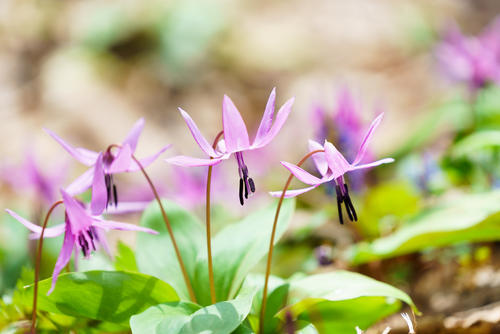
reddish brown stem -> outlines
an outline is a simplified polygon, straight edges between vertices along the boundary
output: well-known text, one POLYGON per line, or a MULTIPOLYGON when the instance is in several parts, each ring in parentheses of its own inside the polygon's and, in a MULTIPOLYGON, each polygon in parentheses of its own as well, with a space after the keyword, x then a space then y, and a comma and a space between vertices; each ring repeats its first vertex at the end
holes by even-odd
POLYGON ((39 274, 41 263, 44 233, 48 223, 48 221, 54 209, 59 205, 63 203, 62 201, 56 201, 50 208, 48 212, 42 225, 42 229, 40 235, 35 263, 34 291, 33 294, 33 306, 32 315, 31 334, 35 334, 36 332, 37 305, 38 289, 39 274))
MULTIPOLYGON (((215 288, 213 269, 212 257, 211 244, 211 224, 210 195, 211 187, 212 169, 212 165, 208 167, 207 181, 206 196, 206 231, 207 247, 208 267, 209 279, 211 299, 212 304, 215 304, 217 300, 215 288)), ((213 148, 215 149, 218 142, 224 133, 222 130, 216 137, 213 144, 213 148)), ((212 157, 209 158, 212 159, 212 157)))
MULTIPOLYGON (((259 333, 263 334, 264 318, 267 299, 268 285, 272 260, 274 242, 278 219, 285 194, 289 187, 293 178, 293 174, 290 175, 284 187, 278 203, 273 223, 270 242, 267 261, 266 268, 264 287, 263 291, 262 302, 260 313, 259 328, 259 333)), ((306 155, 298 162, 297 166, 301 166, 308 158, 317 153, 324 152, 324 150, 316 150, 311 152, 306 155)))
POLYGON ((132 159, 136 162, 147 181, 157 201, 161 211, 163 218, 174 248, 179 264, 180 268, 188 290, 190 297, 193 302, 197 303, 197 301, 183 261, 176 241, 174 235, 170 222, 161 202, 160 197, 152 181, 142 165, 138 159, 132 154, 132 159))

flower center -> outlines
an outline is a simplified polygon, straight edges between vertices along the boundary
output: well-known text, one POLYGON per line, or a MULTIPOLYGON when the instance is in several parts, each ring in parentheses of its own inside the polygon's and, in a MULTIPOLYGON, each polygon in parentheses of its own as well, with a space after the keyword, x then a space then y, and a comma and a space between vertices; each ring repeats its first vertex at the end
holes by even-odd
POLYGON ((114 204, 116 208, 118 202, 117 189, 115 184, 113 178, 112 174, 107 172, 115 159, 115 155, 112 153, 113 145, 110 145, 103 155, 104 172, 106 189, 107 190, 107 194, 106 209, 110 204, 114 204))
POLYGON ((337 184, 336 186, 337 204, 339 220, 342 225, 343 223, 342 205, 344 202, 346 211, 351 222, 357 221, 357 215, 353 205, 349 194, 347 185, 344 183, 343 178, 339 178, 335 180, 337 184))
POLYGON ((238 172, 240 177, 239 186, 239 196, 240 204, 244 206, 244 199, 248 199, 248 196, 255 192, 255 185, 253 179, 249 177, 248 169, 244 162, 242 152, 235 153, 238 165, 238 172))
POLYGON ((105 186, 106 184, 107 195, 106 208, 108 208, 109 204, 113 204, 114 202, 115 207, 116 207, 118 203, 117 188, 115 184, 113 179, 113 175, 108 173, 105 173, 104 178, 105 176, 105 186))
POLYGON ((89 227, 88 229, 80 231, 78 234, 77 239, 82 252, 83 256, 87 258, 89 257, 92 251, 96 251, 96 248, 94 240, 98 242, 98 238, 96 233, 93 227, 89 227))

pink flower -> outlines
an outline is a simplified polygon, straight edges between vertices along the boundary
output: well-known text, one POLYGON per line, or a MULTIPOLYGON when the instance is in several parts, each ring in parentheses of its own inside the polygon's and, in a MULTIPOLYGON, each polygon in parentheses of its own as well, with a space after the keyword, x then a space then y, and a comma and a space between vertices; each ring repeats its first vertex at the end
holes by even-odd
POLYGON ((253 181, 249 176, 248 169, 244 161, 243 152, 260 148, 270 143, 272 139, 276 136, 285 122, 291 110, 294 100, 293 98, 289 99, 279 110, 273 123, 275 107, 276 92, 274 88, 269 97, 261 122, 254 140, 250 143, 248 132, 245 124, 238 110, 230 98, 225 95, 223 99, 222 118, 224 135, 224 139, 219 141, 216 149, 206 140, 190 116, 183 110, 179 108, 182 116, 186 122, 195 140, 203 151, 210 157, 208 158, 198 158, 183 156, 176 156, 165 160, 169 163, 182 166, 208 166, 215 165, 229 158, 233 153, 237 161, 240 180, 239 193, 240 202, 243 206, 243 198, 247 199, 249 194, 255 192, 255 185, 253 181))
MULTIPOLYGON (((77 160, 90 168, 70 185, 66 189, 67 192, 73 195, 81 193, 92 187, 92 191, 91 210, 93 214, 100 214, 107 208, 110 203, 118 204, 118 196, 116 186, 113 179, 113 174, 125 172, 132 172, 140 170, 140 166, 136 163, 132 157, 136 149, 139 137, 144 126, 144 119, 140 118, 134 125, 125 139, 118 148, 113 152, 110 146, 105 152, 97 152, 82 148, 74 148, 50 130, 44 129, 51 136, 71 155, 77 160)), ((156 160, 160 154, 170 147, 168 144, 152 156, 139 160, 142 166, 146 167, 156 160)))
MULTIPOLYGON (((376 128, 382 120, 383 114, 380 114, 372 123, 363 139, 353 162, 349 163, 333 144, 325 140, 324 146, 312 140, 309 141, 309 151, 324 150, 324 152, 320 152, 313 155, 312 158, 317 169, 321 176, 319 178, 309 173, 303 169, 293 164, 282 161, 282 165, 286 167, 297 179, 311 186, 302 189, 286 191, 285 197, 293 197, 302 194, 315 188, 324 183, 334 180, 336 184, 337 202, 340 222, 343 223, 343 219, 341 209, 341 204, 344 203, 349 217, 351 221, 357 221, 357 216, 349 194, 348 188, 344 180, 344 175, 348 172, 374 167, 379 165, 394 162, 393 158, 387 158, 364 164, 360 164, 366 153, 367 147, 376 128)), ((283 193, 280 191, 271 193, 272 196, 280 197, 283 193)))
MULTIPOLYGON (((65 191, 61 190, 63 201, 65 208, 65 222, 61 224, 46 229, 44 233, 44 237, 50 238, 59 236, 64 233, 64 241, 52 275, 52 286, 48 293, 49 295, 54 289, 59 275, 62 269, 67 265, 70 260, 72 251, 75 250, 75 256, 78 249, 87 259, 96 248, 99 243, 107 250, 107 245, 103 232, 112 229, 118 230, 139 231, 145 232, 153 234, 159 234, 156 231, 146 228, 130 224, 109 220, 105 220, 101 217, 92 214, 87 211, 83 204, 78 201, 65 191)), ((43 228, 23 218, 13 211, 6 209, 9 214, 33 232, 30 238, 35 239, 40 237, 43 228)))

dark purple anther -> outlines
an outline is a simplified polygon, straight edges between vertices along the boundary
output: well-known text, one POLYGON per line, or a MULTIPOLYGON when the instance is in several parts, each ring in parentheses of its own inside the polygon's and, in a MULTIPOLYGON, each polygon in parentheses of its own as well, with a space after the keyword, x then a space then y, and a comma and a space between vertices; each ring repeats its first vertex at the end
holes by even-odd
POLYGON ((255 189, 255 184, 252 178, 249 178, 248 169, 244 162, 242 152, 237 152, 235 154, 238 165, 238 172, 240 177, 239 188, 239 196, 240 204, 244 206, 244 199, 248 199, 249 195, 255 192, 256 188, 255 189))

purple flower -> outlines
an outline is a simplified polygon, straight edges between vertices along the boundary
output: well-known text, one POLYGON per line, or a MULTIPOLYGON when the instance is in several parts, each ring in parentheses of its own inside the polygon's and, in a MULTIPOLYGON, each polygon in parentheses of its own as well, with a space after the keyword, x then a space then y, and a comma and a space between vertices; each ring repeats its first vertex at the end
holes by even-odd
MULTIPOLYGON (((135 124, 123 142, 118 147, 110 146, 105 152, 97 152, 81 148, 74 148, 50 130, 44 129, 51 136, 71 155, 80 162, 91 168, 79 177, 70 185, 65 190, 72 195, 82 193, 92 186, 92 191, 91 210, 93 214, 100 214, 107 208, 110 203, 117 205, 118 201, 117 190, 113 178, 113 174, 124 172, 131 172, 140 170, 140 166, 134 161, 133 156, 135 152, 139 137, 144 126, 144 119, 140 118, 135 124)), ((162 153, 171 146, 167 145, 155 154, 149 157, 140 160, 141 165, 145 167, 155 161, 161 153, 162 153)))
POLYGON ((438 46, 436 50, 437 59, 442 69, 447 76, 454 81, 467 83, 471 92, 475 93, 479 89, 492 82, 500 83, 500 19, 498 19, 479 36, 466 37, 462 34, 456 25, 451 25, 447 30, 442 41, 438 46))
MULTIPOLYGON (((65 191, 61 190, 63 201, 65 208, 65 222, 61 224, 46 229, 43 236, 49 238, 56 237, 64 233, 64 241, 52 275, 52 286, 48 293, 49 295, 53 290, 57 281, 58 276, 63 268, 67 265, 71 257, 72 250, 75 250, 75 258, 78 250, 80 250, 85 258, 89 258, 92 252, 96 250, 98 243, 107 250, 107 244, 103 232, 112 229, 118 230, 139 231, 145 232, 153 234, 159 234, 156 231, 146 228, 130 224, 115 221, 105 220, 99 216, 93 215, 86 210, 84 204, 78 201, 65 191)), ((9 209, 5 209, 9 214, 33 232, 29 238, 35 239, 40 237, 42 229, 41 227, 28 221, 9 209)))
POLYGON ((0 177, 11 186, 15 190, 23 190, 34 191, 38 199, 49 205, 55 201, 58 187, 62 185, 64 179, 67 173, 67 167, 64 163, 50 173, 45 173, 37 162, 33 152, 30 148, 26 153, 25 161, 19 166, 3 166, 0 177))
MULTIPOLYGON (((353 162, 349 163, 333 144, 325 140, 324 146, 312 140, 309 141, 309 147, 310 151, 321 150, 325 151, 313 154, 312 158, 317 169, 321 176, 320 178, 310 174, 303 169, 290 163, 282 161, 282 165, 286 167, 291 173, 301 181, 311 186, 303 189, 293 190, 285 192, 285 197, 293 197, 311 190, 324 183, 334 180, 336 185, 337 202, 340 222, 343 223, 343 218, 341 210, 342 203, 344 203, 349 217, 351 221, 357 221, 357 216, 349 195, 348 188, 344 180, 344 174, 348 172, 374 167, 382 164, 394 162, 393 158, 386 158, 373 162, 364 164, 360 164, 366 153, 367 147, 376 128, 382 120, 383 114, 380 114, 372 123, 368 131, 364 137, 355 157, 353 162)), ((282 195, 282 191, 270 193, 272 196, 279 197, 282 195)))
POLYGON ((176 165, 185 166, 208 166, 215 165, 235 154, 238 166, 238 171, 240 179, 239 188, 239 194, 240 202, 243 206, 244 198, 248 198, 249 193, 255 192, 255 185, 253 181, 249 176, 248 169, 244 161, 243 152, 260 148, 268 144, 276 136, 286 120, 291 110, 294 98, 289 99, 280 109, 273 124, 276 94, 275 89, 273 89, 269 97, 261 122, 254 140, 251 144, 246 126, 238 110, 230 98, 225 95, 223 99, 222 118, 224 135, 224 139, 219 141, 216 150, 212 147, 202 134, 190 116, 183 110, 179 108, 182 116, 186 122, 194 138, 200 147, 210 158, 196 158, 184 156, 177 156, 165 160, 168 162, 176 165))

